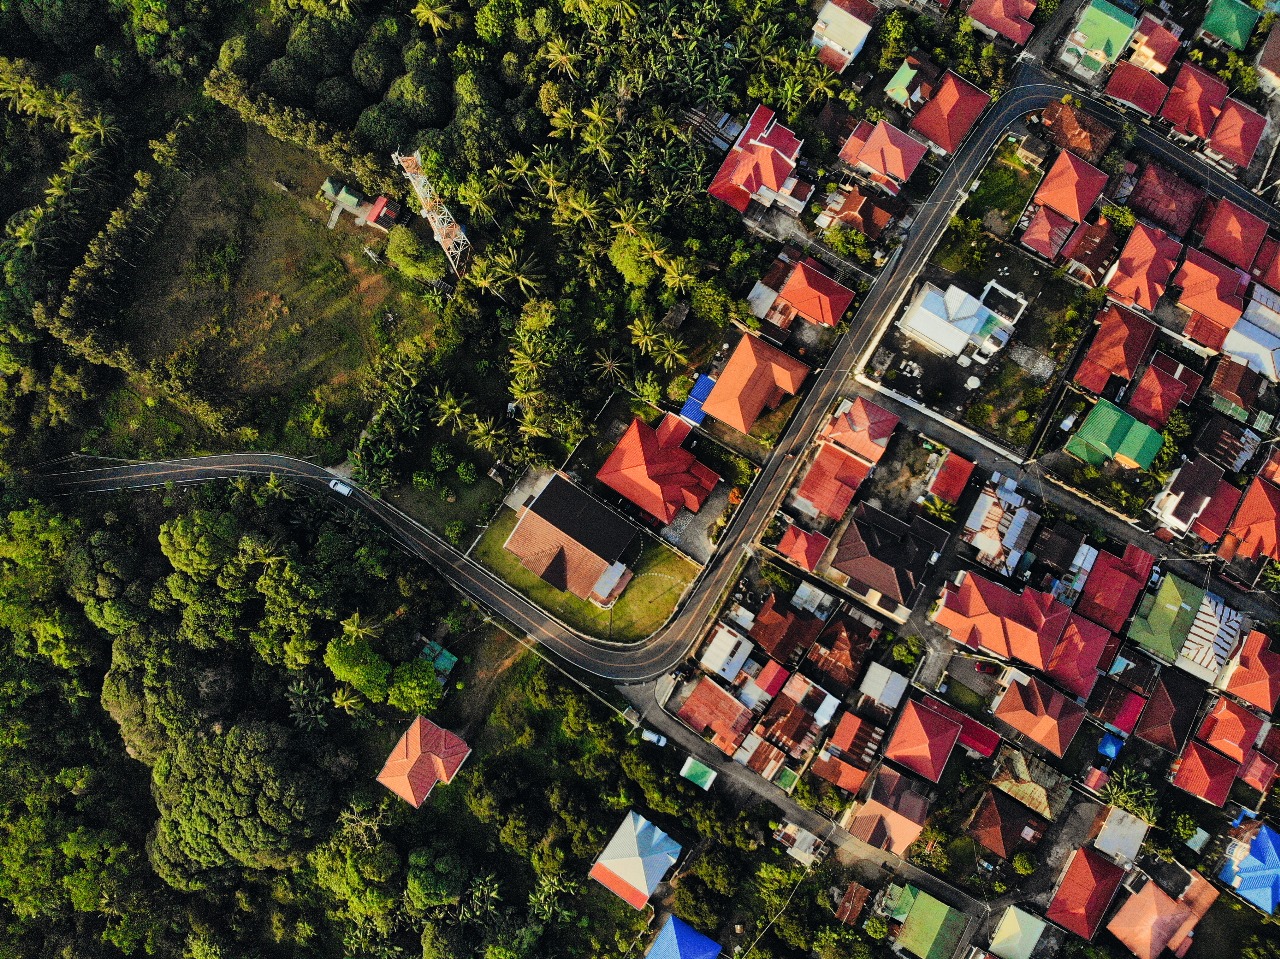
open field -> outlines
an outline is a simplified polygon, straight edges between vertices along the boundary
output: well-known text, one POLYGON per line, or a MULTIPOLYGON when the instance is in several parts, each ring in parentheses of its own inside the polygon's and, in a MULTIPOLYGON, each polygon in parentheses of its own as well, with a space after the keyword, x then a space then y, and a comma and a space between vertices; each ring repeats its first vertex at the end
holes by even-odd
POLYGON ((654 632, 668 617, 697 572, 696 566, 664 545, 646 536, 638 537, 625 560, 634 572, 634 578, 611 610, 605 610, 552 587, 525 569, 503 546, 516 524, 517 514, 505 506, 478 543, 474 555, 481 562, 498 572, 507 582, 568 625, 589 634, 620 641, 639 641, 654 632))

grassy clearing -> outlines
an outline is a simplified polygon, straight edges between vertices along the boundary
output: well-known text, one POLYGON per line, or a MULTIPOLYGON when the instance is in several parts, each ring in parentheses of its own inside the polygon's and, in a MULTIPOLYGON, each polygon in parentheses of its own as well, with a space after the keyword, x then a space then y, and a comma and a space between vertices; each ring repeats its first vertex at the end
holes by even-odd
POLYGON ((1033 194, 1041 178, 1041 172, 1017 159, 1015 144, 1003 143, 981 175, 978 187, 962 207, 960 215, 965 218, 975 218, 983 220, 985 226, 997 235, 1006 236, 1011 233, 1023 209, 1033 194))
POLYGON ((473 556, 501 575, 506 581, 568 625, 587 634, 627 642, 641 641, 662 625, 697 572, 697 567, 663 544, 648 537, 639 537, 630 549, 640 555, 626 559, 635 576, 612 610, 603 610, 570 594, 555 589, 527 570, 502 546, 516 525, 517 513, 504 507, 478 543, 473 556))
POLYGON ((237 421, 253 426, 259 446, 340 461, 371 412, 359 389, 373 362, 384 352, 415 336, 430 338, 434 318, 419 289, 366 259, 363 247, 382 248, 386 238, 376 230, 355 228, 346 214, 333 232, 325 228, 329 208, 315 196, 328 171, 305 155, 252 130, 241 149, 232 150, 228 161, 194 179, 173 215, 145 251, 137 269, 132 311, 124 327, 141 359, 178 373, 217 405, 235 411, 237 421))

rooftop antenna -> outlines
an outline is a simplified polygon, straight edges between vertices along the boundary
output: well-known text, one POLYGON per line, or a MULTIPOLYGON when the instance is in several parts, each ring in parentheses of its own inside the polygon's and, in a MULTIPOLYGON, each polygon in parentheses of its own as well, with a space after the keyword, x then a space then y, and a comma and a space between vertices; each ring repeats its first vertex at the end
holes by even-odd
POLYGON ((429 180, 422 171, 420 151, 416 151, 411 155, 403 155, 397 152, 392 154, 394 160, 400 167, 404 175, 410 182, 421 204, 421 213, 430 223, 436 240, 444 251, 455 275, 461 277, 466 259, 471 249, 471 244, 462 226, 458 224, 429 180))

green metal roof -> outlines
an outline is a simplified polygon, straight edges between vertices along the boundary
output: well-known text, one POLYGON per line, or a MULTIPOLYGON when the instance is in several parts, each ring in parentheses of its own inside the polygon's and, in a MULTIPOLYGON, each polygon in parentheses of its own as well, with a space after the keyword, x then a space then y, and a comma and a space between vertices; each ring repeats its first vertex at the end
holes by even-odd
POLYGON ((896 945, 920 959, 950 959, 957 948, 967 922, 966 916, 912 885, 900 887, 891 885, 884 904, 890 909, 891 918, 902 923, 896 945))
POLYGON ((1065 445, 1065 451, 1091 465, 1102 466, 1109 460, 1117 460, 1120 465, 1148 470, 1163 445, 1163 439, 1160 433, 1145 424, 1139 422, 1131 415, 1105 400, 1098 400, 1078 430, 1065 445))
POLYGON ((1156 593, 1145 595, 1139 606, 1138 612, 1128 630, 1128 638, 1170 664, 1175 661, 1187 639, 1206 594, 1204 589, 1173 575, 1166 575, 1156 593))
POLYGON ((1114 63, 1124 52, 1137 25, 1134 17, 1105 0, 1092 0, 1080 18, 1074 32, 1082 35, 1083 41, 1072 40, 1088 53, 1109 63, 1114 63))
POLYGON ((694 758, 690 756, 685 762, 680 773, 682 777, 698 786, 705 791, 709 789, 717 776, 717 772, 694 758))
POLYGON ((909 98, 910 84, 918 72, 910 66, 905 58, 901 65, 885 87, 885 95, 900 105, 905 105, 909 98))
POLYGON ((1011 906, 1006 909, 995 930, 988 951, 999 959, 1031 959, 1032 954, 1046 927, 1045 921, 1016 907, 1011 906))
POLYGON ((1238 51, 1243 51, 1247 46, 1249 38, 1261 15, 1259 11, 1238 0, 1211 0, 1201 27, 1202 31, 1216 37, 1238 51))

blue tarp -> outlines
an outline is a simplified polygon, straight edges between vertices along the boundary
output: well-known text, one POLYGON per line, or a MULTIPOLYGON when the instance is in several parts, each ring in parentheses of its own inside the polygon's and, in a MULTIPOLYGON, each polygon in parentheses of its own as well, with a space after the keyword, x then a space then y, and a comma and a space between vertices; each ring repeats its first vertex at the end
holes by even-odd
POLYGON ((705 416, 702 406, 715 384, 715 380, 707 375, 699 375, 696 380, 679 414, 694 425, 701 425, 705 416))
POLYGON ((1123 740, 1108 732, 1102 739, 1097 747, 1097 751, 1102 755, 1111 759, 1115 759, 1119 754, 1124 744, 1123 740))
POLYGON ((648 959, 715 959, 720 955, 722 950, 720 945, 697 931, 675 916, 670 916, 647 953, 648 959))

